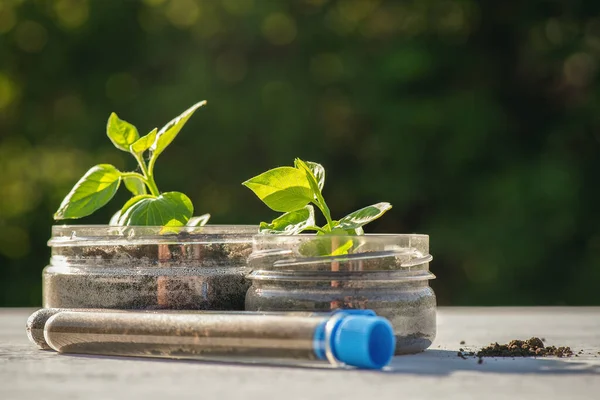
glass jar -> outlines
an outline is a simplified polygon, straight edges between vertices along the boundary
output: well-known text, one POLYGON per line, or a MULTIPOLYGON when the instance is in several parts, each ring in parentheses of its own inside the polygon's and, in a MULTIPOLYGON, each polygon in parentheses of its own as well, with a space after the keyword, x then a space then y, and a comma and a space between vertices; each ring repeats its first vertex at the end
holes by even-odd
POLYGON ((248 288, 246 260, 252 249, 252 237, 257 231, 257 226, 239 226, 171 227, 81 225, 77 226, 53 226, 52 237, 48 243, 51 248, 50 264, 43 270, 43 306, 49 308, 167 309, 243 310, 245 294, 248 288))
POLYGON ((252 253, 247 264, 252 271, 249 276, 252 284, 246 296, 246 309, 253 311, 327 311, 340 308, 351 309, 371 309, 392 322, 397 340, 396 354, 405 354, 423 351, 431 345, 436 333, 436 299, 428 280, 436 278, 429 270, 429 262, 433 259, 429 252, 429 236, 416 234, 396 235, 367 234, 359 236, 277 235, 258 235, 254 237, 252 253))

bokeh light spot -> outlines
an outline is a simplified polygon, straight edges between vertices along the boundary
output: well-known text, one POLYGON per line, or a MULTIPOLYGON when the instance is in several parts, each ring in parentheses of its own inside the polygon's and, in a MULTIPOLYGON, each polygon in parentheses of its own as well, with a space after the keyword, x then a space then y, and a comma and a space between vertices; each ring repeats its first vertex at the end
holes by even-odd
POLYGON ((272 13, 265 18, 262 25, 262 30, 263 34, 268 41, 275 45, 286 45, 292 42, 296 38, 297 30, 295 21, 289 16, 283 13, 272 13))
POLYGON ((10 78, 10 77, 0 72, 0 109, 4 108, 11 104, 16 96, 16 86, 10 78))
POLYGON ((595 61, 588 53, 576 53, 567 58, 564 64, 564 72, 566 80, 572 85, 582 87, 588 85, 591 81, 594 78, 597 66, 595 61))
POLYGON ((389 10, 379 9, 375 12, 371 14, 367 20, 361 25, 361 32, 363 36, 371 38, 377 37, 381 37, 393 34, 398 29, 398 22, 393 13, 389 12, 389 10))
POLYGON ((89 17, 89 5, 87 0, 55 0, 53 3, 55 13, 59 23, 63 28, 70 29, 75 29, 85 24, 89 17))
MULTIPOLYGON (((44 183, 50 183, 54 185, 71 185, 75 183, 88 166, 86 165, 92 162, 89 156, 78 149, 60 149, 53 147, 43 147, 37 149, 34 155, 37 161, 39 169, 35 178, 44 183)), ((102 162, 107 162, 103 159, 102 162)))
POLYGON ((304 0, 304 3, 312 6, 319 7, 320 7, 326 4, 328 0, 304 0))
POLYGON ((564 40, 564 34, 560 22, 555 18, 551 18, 546 22, 545 29, 547 40, 551 43, 555 45, 561 45, 564 40))
POLYGON ((465 11, 460 3, 448 1, 441 3, 438 7, 438 11, 439 15, 437 23, 439 32, 443 34, 455 34, 463 32, 467 29, 467 17, 465 11))
POLYGON ((339 1, 337 4, 340 16, 345 19, 350 21, 357 22, 365 18, 377 8, 380 2, 379 0, 345 0, 343 1, 339 1))
POLYGON ((325 96, 320 103, 320 111, 322 118, 323 129, 326 133, 327 137, 335 141, 340 140, 350 141, 354 133, 353 116, 354 112, 347 98, 338 94, 332 93, 325 96))
POLYGON ((594 18, 588 22, 585 31, 585 40, 586 44, 595 50, 600 52, 600 18, 594 18))
POLYGON ((345 36, 351 33, 356 27, 356 21, 354 21, 344 17, 340 12, 338 8, 332 8, 326 15, 324 21, 326 26, 338 35, 341 36, 345 36))
POLYGON ((6 3, 0 2, 0 33, 5 33, 9 31, 13 28, 16 23, 16 16, 14 11, 12 7, 11 7, 6 3))
POLYGON ((180 28, 188 28, 193 25, 198 19, 200 15, 200 7, 194 0, 171 0, 166 10, 166 16, 173 25, 180 28))
POLYGON ((204 39, 209 38, 215 35, 220 32, 223 26, 218 13, 211 7, 207 7, 202 9, 202 19, 201 23, 198 23, 193 26, 191 32, 195 40, 202 43, 204 39))
POLYGON ((223 7, 230 13, 236 15, 242 15, 249 14, 252 9, 253 9, 254 5, 254 0, 222 0, 223 7))
POLYGON ((154 7, 156 7, 162 5, 167 0, 143 0, 143 2, 149 6, 154 7))
POLYGON ((139 11, 138 17, 138 21, 141 28, 145 31, 149 33, 153 33, 159 31, 165 26, 166 22, 165 18, 161 11, 157 10, 153 8, 144 8, 139 11))
POLYGON ((46 29, 38 23, 33 21, 24 21, 19 23, 15 32, 15 37, 17 45, 24 51, 30 53, 36 53, 42 50, 47 41, 48 37, 46 29))
MULTIPOLYGON (((0 197, 0 215, 7 218, 19 216, 35 208, 39 201, 40 192, 36 191, 35 177, 30 176, 37 172, 37 168, 33 171, 29 171, 26 173, 20 173, 14 170, 14 166, 9 166, 9 168, 1 168, 7 170, 15 172, 11 176, 2 179, 0 182, 2 188, 2 197, 0 197)), ((21 157, 20 159, 12 158, 12 162, 27 161, 27 157, 21 157)))
POLYGON ((61 97, 55 101, 54 108, 54 114, 57 119, 73 119, 80 116, 84 113, 84 109, 83 104, 80 97, 76 95, 72 94, 61 97))

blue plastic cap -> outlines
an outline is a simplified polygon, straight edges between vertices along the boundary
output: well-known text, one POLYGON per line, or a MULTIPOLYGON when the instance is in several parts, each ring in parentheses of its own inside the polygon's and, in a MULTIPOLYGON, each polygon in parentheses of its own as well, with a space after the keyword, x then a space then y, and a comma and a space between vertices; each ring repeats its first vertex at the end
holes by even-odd
POLYGON ((393 356, 395 349, 395 338, 392 326, 388 320, 382 317, 378 317, 359 315, 348 315, 341 320, 333 333, 331 340, 331 349, 336 358, 345 364, 355 366, 360 368, 379 369, 389 364, 393 356))

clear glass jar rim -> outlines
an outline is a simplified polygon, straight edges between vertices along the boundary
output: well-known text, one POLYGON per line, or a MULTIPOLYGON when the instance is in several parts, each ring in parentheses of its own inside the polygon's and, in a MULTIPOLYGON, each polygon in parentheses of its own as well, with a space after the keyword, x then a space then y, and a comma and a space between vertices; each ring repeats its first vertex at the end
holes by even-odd
POLYGON ((364 271, 292 271, 262 270, 253 270, 247 277, 252 281, 271 281, 275 282, 282 281, 316 281, 321 282, 338 281, 370 281, 393 282, 412 282, 427 281, 436 279, 436 276, 427 269, 411 274, 401 270, 388 271, 376 270, 366 272, 364 271))
POLYGON ((81 225, 53 225, 52 230, 52 236, 47 245, 53 247, 60 246, 113 245, 132 244, 130 245, 149 244, 203 243, 224 242, 251 243, 252 237, 259 230, 257 225, 208 225, 200 227, 183 226, 179 227, 143 226, 81 225))
MULTIPOLYGON (((88 230, 106 231, 117 228, 128 228, 145 230, 158 232, 165 227, 161 226, 144 226, 140 225, 130 226, 123 226, 99 224, 75 224, 71 225, 66 224, 62 225, 52 225, 52 233, 66 231, 79 230, 83 229, 88 230)), ((258 232, 258 225, 244 224, 239 225, 233 224, 209 224, 201 227, 186 226, 176 227, 168 227, 170 228, 183 230, 186 229, 196 230, 219 231, 230 229, 237 229, 254 233, 258 232)))
POLYGON ((377 234, 355 235, 316 235, 272 235, 254 235, 253 240, 253 250, 247 259, 252 270, 289 271, 317 271, 324 265, 335 263, 342 270, 341 263, 347 263, 356 264, 357 271, 376 270, 409 270, 414 267, 427 264, 433 259, 429 252, 429 236, 420 234, 377 234))
POLYGON ((321 235, 311 234, 289 235, 276 235, 258 234, 253 236, 253 256, 261 257, 268 254, 269 251, 296 249, 296 253, 300 246, 312 241, 335 244, 336 247, 351 241, 357 246, 367 246, 381 250, 403 248, 415 248, 425 254, 429 252, 429 235, 423 234, 392 234, 370 233, 361 235, 350 235, 346 234, 338 235, 321 235))
POLYGON ((325 236, 320 236, 316 234, 296 234, 298 235, 262 234, 259 233, 254 235, 254 240, 275 241, 279 241, 292 240, 297 241, 298 239, 303 240, 305 237, 307 241, 312 238, 319 238, 323 237, 332 238, 358 238, 389 239, 409 238, 424 239, 429 239, 429 235, 425 234, 411 233, 405 233, 401 234, 395 233, 366 233, 362 235, 338 234, 328 234, 325 236))

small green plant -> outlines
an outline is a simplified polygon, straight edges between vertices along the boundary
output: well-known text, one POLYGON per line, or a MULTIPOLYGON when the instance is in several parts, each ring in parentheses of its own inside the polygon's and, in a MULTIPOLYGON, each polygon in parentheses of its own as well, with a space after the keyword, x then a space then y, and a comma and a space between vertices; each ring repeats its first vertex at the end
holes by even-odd
POLYGON ((154 178, 154 169, 157 158, 174 139, 194 112, 207 102, 203 101, 194 105, 164 126, 159 132, 156 128, 141 138, 135 126, 121 119, 114 112, 110 115, 107 125, 107 135, 114 145, 120 150, 130 153, 138 163, 141 172, 122 172, 112 165, 100 164, 93 167, 79 180, 65 198, 54 215, 55 220, 82 218, 91 214, 105 205, 112 199, 122 182, 133 195, 111 219, 110 225, 142 225, 165 226, 201 226, 207 223, 210 214, 193 217, 193 204, 185 194, 178 192, 160 193, 154 178), (144 156, 149 153, 147 163, 144 156))
POLYGON ((364 233, 363 226, 378 218, 392 207, 390 203, 384 202, 371 205, 351 213, 338 220, 333 220, 329 209, 322 194, 325 181, 325 170, 322 165, 312 162, 306 162, 296 158, 293 167, 282 167, 274 168, 242 183, 250 189, 269 207, 275 211, 283 212, 284 214, 275 219, 271 223, 261 222, 259 229, 261 233, 274 234, 296 234, 306 231, 316 231, 318 235, 339 234, 359 235, 364 233), (321 227, 317 226, 315 219, 314 205, 321 211, 327 223, 321 227))

